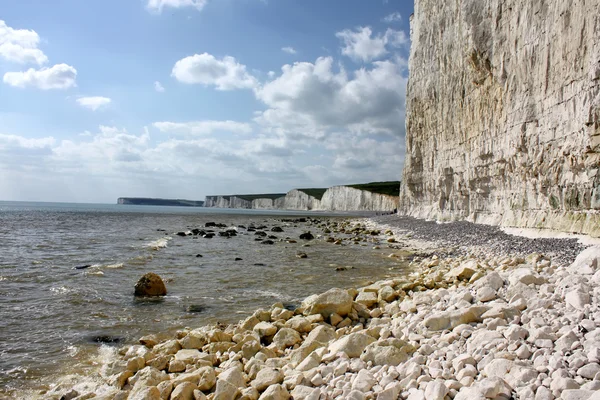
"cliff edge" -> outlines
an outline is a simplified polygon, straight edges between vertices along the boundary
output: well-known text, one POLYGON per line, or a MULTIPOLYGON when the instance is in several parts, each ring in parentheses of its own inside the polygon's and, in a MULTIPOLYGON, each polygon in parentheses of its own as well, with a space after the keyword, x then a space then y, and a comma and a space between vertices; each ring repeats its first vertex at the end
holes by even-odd
POLYGON ((399 209, 402 214, 442 220, 466 219, 476 222, 521 227, 547 228, 600 236, 600 34, 600 0, 532 0, 415 0, 415 13, 411 20, 412 45, 409 65, 410 73, 407 95, 407 149, 399 209))

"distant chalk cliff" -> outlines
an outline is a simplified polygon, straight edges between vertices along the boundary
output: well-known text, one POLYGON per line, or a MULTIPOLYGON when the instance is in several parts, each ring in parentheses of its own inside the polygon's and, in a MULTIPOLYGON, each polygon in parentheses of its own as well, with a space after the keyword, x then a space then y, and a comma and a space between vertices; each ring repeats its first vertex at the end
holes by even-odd
POLYGON ((398 208, 398 197, 400 182, 375 182, 369 184, 340 186, 318 189, 294 189, 285 194, 245 195, 213 196, 206 196, 205 207, 258 209, 273 209, 307 211, 313 210, 318 211, 377 211, 392 212, 398 208))
POLYGON ((204 207, 204 201, 187 200, 177 199, 144 198, 122 197, 117 200, 117 204, 128 205, 140 205, 163 206, 173 206, 196 207, 204 207))

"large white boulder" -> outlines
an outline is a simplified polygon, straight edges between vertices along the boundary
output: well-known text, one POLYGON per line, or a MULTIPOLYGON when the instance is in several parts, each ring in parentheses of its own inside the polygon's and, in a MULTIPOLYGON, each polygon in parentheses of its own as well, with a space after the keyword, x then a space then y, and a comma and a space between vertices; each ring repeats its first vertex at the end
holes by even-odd
POLYGON ((424 320, 424 326, 430 330, 436 331, 449 329, 449 331, 460 325, 465 324, 469 324, 475 322, 483 322, 481 317, 488 309, 488 307, 480 306, 472 306, 472 307, 456 310, 438 313, 424 320))
POLYGON ((334 354, 340 352, 344 352, 348 357, 353 358, 359 357, 368 345, 374 342, 376 340, 374 338, 368 335, 363 333, 357 332, 343 337, 334 342, 330 344, 328 348, 329 352, 334 354))
POLYGON ((580 253, 572 264, 568 268, 569 272, 577 274, 588 275, 592 275, 599 270, 600 260, 600 246, 593 246, 586 249, 580 253))
POLYGON ((305 299, 302 305, 305 315, 320 314, 325 318, 329 318, 330 315, 335 313, 343 317, 348 315, 352 310, 353 297, 346 290, 335 288, 333 288, 322 294, 311 296, 305 299))
POLYGON ((282 383, 284 378, 283 374, 281 371, 271 368, 262 368, 258 373, 255 379, 251 383, 252 387, 261 392, 268 388, 269 386, 282 383))
POLYGON ((392 365, 396 366, 408 359, 410 355, 414 353, 415 347, 408 343, 402 340, 394 338, 390 338, 373 343, 366 347, 364 354, 362 354, 361 359, 366 362, 370 361, 375 365, 392 365))

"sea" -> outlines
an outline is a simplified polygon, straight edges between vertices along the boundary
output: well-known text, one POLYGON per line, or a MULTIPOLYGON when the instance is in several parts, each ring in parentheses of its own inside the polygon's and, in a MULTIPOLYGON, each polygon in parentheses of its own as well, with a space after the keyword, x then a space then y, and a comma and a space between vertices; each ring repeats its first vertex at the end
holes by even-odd
POLYGON ((357 215, 304 212, 95 204, 0 202, 0 398, 29 398, 53 387, 65 376, 92 376, 97 373, 103 361, 121 346, 135 343, 141 336, 153 333, 171 334, 185 327, 194 328, 218 322, 231 323, 241 320, 257 309, 279 302, 290 308, 298 306, 305 297, 336 287, 357 287, 398 274, 406 265, 400 259, 388 257, 392 251, 384 245, 375 250, 372 241, 339 245, 326 242, 322 236, 310 241, 299 240, 299 235, 310 229, 315 236, 322 233, 316 224, 302 222, 302 218, 338 221, 357 217, 357 215), (147 271, 159 274, 166 283, 168 295, 159 299, 134 298, 134 285, 147 271), (194 228, 215 230, 216 237, 180 236, 178 232, 189 232, 194 228), (219 236, 220 228, 205 228, 211 221, 238 232, 234 237, 219 236), (273 236, 274 245, 265 244, 250 226, 273 236), (270 231, 275 226, 282 228, 283 232, 270 231), (298 252, 306 253, 307 258, 298 258, 298 252))

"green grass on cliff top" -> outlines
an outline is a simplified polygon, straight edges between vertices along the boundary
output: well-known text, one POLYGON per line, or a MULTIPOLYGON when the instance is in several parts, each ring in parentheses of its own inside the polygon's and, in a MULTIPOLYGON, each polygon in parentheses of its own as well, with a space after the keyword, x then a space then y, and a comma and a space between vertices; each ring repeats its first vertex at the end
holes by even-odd
POLYGON ((243 200, 252 201, 256 199, 270 199, 274 200, 281 197, 285 197, 287 193, 281 193, 277 194, 240 194, 224 196, 220 196, 228 200, 232 197, 235 197, 243 199, 243 200))
POLYGON ((359 184, 345 185, 357 189, 371 192, 386 195, 395 196, 399 196, 400 186, 400 181, 389 181, 385 182, 374 182, 363 184, 359 184))
POLYGON ((323 196, 327 189, 328 188, 309 188, 307 189, 297 189, 297 190, 302 192, 319 200, 321 200, 323 196))

